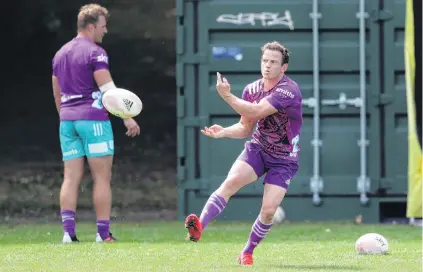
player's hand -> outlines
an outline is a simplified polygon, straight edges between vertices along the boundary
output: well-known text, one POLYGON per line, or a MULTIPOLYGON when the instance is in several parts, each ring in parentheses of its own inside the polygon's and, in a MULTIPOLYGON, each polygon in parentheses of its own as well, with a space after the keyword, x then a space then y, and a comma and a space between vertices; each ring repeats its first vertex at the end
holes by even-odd
POLYGON ((134 137, 140 134, 140 128, 136 121, 132 118, 126 118, 128 119, 123 119, 124 124, 127 129, 126 135, 130 137, 134 137))
POLYGON ((222 126, 218 125, 214 125, 210 127, 206 127, 202 130, 200 131, 205 135, 214 138, 220 138, 224 137, 224 129, 222 126))
POLYGON ((222 78, 219 72, 217 72, 217 79, 216 88, 220 96, 223 98, 230 96, 231 92, 230 91, 230 85, 226 78, 222 78))

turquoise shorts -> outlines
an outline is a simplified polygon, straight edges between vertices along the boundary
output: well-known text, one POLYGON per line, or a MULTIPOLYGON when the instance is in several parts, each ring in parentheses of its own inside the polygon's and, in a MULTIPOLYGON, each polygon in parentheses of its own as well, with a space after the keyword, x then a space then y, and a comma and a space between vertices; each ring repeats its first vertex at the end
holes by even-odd
POLYGON ((88 157, 96 157, 112 155, 114 154, 114 140, 111 122, 109 121, 79 120, 74 121, 60 121, 60 141, 63 159, 65 161, 85 156, 88 157))

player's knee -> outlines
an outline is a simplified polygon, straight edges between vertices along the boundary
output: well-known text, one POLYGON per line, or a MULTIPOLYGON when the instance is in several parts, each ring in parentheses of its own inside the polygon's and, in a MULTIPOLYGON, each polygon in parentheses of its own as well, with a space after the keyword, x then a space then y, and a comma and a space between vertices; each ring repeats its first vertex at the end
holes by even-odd
POLYGON ((271 223, 278 206, 273 204, 274 203, 264 203, 261 209, 260 214, 261 218, 264 222, 262 223, 271 223))
POLYGON ((83 176, 84 172, 84 162, 83 158, 72 159, 74 160, 65 161, 64 164, 64 183, 72 183, 79 184, 83 176))
POLYGON ((111 177, 111 173, 113 158, 112 156, 103 156, 101 157, 90 157, 89 156, 88 161, 93 179, 96 184, 105 184, 108 186, 109 182, 110 184, 111 177))
POLYGON ((219 195, 220 195, 225 198, 228 198, 235 194, 243 185, 242 178, 238 175, 231 175, 226 178, 226 179, 222 184, 219 189, 219 195))

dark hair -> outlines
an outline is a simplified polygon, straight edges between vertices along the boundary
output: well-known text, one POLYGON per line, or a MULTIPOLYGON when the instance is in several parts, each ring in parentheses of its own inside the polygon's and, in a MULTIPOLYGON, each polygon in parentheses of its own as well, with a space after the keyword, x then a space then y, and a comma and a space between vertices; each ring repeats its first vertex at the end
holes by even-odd
POLYGON ((282 64, 288 64, 289 62, 289 53, 287 48, 286 48, 278 42, 274 41, 273 42, 269 42, 267 43, 261 48, 262 54, 263 56, 263 54, 266 49, 269 50, 277 51, 281 52, 282 56, 282 64))
POLYGON ((89 4, 81 7, 78 14, 77 21, 77 26, 78 30, 80 30, 84 29, 90 24, 94 24, 98 22, 100 16, 104 16, 107 20, 109 16, 109 13, 107 9, 97 4, 89 4))

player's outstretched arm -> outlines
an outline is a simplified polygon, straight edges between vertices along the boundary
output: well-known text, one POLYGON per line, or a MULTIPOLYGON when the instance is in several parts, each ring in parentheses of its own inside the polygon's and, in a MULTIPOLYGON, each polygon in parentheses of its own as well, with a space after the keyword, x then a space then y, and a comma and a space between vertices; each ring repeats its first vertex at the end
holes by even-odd
POLYGON ((226 78, 221 77, 220 73, 217 73, 217 79, 216 88, 219 94, 237 113, 246 118, 250 120, 255 121, 262 119, 267 116, 276 113, 278 110, 266 99, 262 99, 258 104, 254 104, 237 97, 231 93, 230 85, 226 78))
POLYGON ((55 101, 56 108, 58 112, 60 112, 61 96, 61 91, 59 83, 57 77, 53 75, 52 78, 52 82, 53 94, 55 101))
POLYGON ((201 132, 205 135, 214 138, 224 138, 243 139, 248 137, 252 134, 254 126, 254 122, 249 120, 242 116, 239 122, 229 127, 223 127, 219 125, 214 125, 210 127, 205 127, 201 132))
POLYGON ((222 97, 236 112, 245 117, 251 120, 256 121, 264 118, 277 112, 278 110, 271 104, 266 99, 262 99, 258 104, 254 104, 243 100, 237 97, 232 94, 227 95, 229 96, 222 97))

